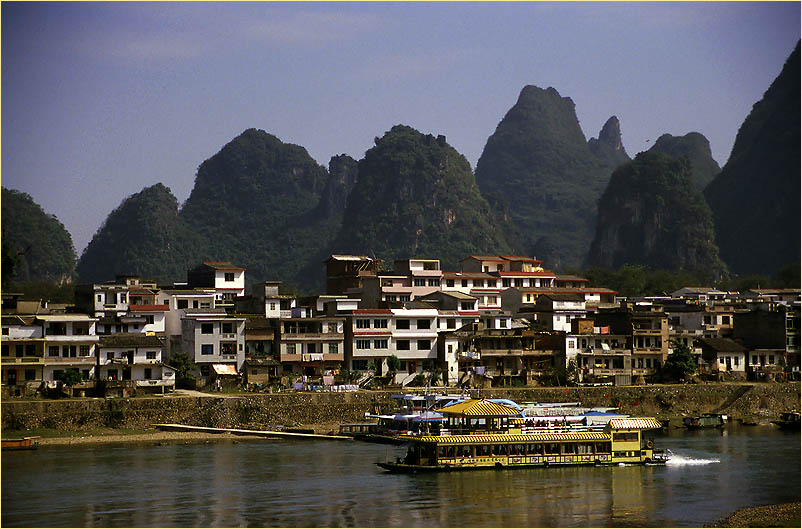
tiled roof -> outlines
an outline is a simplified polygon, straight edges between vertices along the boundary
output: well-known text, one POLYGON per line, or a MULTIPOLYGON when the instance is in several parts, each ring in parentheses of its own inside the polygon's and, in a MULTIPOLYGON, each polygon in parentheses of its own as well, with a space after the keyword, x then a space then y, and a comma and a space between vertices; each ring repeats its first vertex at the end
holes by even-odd
POLYGON ((231 262, 202 261, 202 265, 208 266, 217 270, 222 270, 243 271, 247 269, 232 264, 231 262))
POLYGON ((609 425, 611 429, 638 429, 645 430, 662 428, 662 423, 654 418, 617 418, 615 419, 611 419, 609 425))
POLYGON ((468 400, 442 408, 435 410, 446 415, 456 415, 494 417, 519 415, 520 411, 514 408, 485 399, 468 399, 468 400))

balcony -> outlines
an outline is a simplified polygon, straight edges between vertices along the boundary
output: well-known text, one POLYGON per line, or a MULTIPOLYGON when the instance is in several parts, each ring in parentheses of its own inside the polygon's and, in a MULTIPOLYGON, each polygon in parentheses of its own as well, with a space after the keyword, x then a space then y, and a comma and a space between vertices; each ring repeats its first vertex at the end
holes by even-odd
POLYGON ((24 356, 22 357, 3 357, 0 361, 3 365, 16 364, 25 364, 40 363, 44 363, 44 356, 24 356))
POLYGON ((318 332, 314 333, 281 333, 281 341, 307 341, 316 340, 329 342, 334 341, 339 341, 343 340, 344 336, 342 333, 325 333, 318 332))
POLYGON ((93 356, 89 356, 85 357, 46 357, 43 362, 47 365, 62 365, 71 364, 86 365, 90 365, 94 366, 96 363, 96 358, 93 356))
POLYGON ((224 333, 222 334, 221 335, 221 339, 225 339, 236 340, 238 335, 235 333, 224 333))

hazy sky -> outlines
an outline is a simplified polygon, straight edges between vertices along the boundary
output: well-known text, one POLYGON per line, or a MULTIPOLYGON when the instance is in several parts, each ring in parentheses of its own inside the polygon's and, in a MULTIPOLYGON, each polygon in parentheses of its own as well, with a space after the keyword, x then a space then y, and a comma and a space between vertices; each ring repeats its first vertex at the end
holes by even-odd
POLYGON ((50 214, 56 214, 71 233, 79 255, 109 213, 128 196, 161 181, 183 202, 190 194, 198 165, 247 128, 258 128, 306 148, 326 168, 331 155, 346 153, 358 160, 393 124, 406 124, 426 133, 441 134, 475 166, 487 139, 526 84, 555 88, 573 101, 585 136, 594 138, 610 115, 619 116, 625 148, 632 157, 665 133, 702 132, 710 141, 714 157, 723 167, 740 124, 777 75, 800 37, 800 3, 453 3, 230 3, 2 3, 2 186, 27 192, 50 214))

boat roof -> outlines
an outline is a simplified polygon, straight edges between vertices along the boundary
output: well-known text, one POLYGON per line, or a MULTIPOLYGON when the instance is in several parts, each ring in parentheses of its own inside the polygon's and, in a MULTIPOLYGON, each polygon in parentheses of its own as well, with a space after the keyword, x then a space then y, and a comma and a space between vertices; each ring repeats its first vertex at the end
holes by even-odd
POLYGON ((654 418, 649 417, 647 418, 615 418, 610 420, 609 427, 612 429, 634 429, 645 430, 662 428, 662 423, 654 418))
POLYGON ((494 417, 515 416, 520 414, 520 410, 504 404, 499 403, 486 399, 469 399, 464 401, 434 410, 445 415, 475 416, 494 417))
POLYGON ((610 440, 610 434, 597 431, 579 431, 581 432, 557 433, 509 434, 467 435, 435 436, 401 435, 400 439, 425 443, 454 444, 482 444, 498 442, 542 442, 572 440, 570 441, 578 441, 610 440))

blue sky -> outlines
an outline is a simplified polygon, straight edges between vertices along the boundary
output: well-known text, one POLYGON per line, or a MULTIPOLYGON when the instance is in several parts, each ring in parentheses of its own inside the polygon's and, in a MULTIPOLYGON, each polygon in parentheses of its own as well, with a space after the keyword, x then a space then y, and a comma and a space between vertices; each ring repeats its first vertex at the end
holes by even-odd
POLYGON ((618 115, 626 151, 633 157, 664 133, 702 132, 710 141, 715 160, 725 164, 739 126, 776 76, 800 37, 800 2, 521 3, 347 3, 343 2, 33 3, 2 2, 2 186, 28 192, 50 214, 56 214, 72 234, 79 255, 108 214, 128 196, 160 181, 169 187, 181 203, 189 196, 198 166, 246 128, 258 128, 306 148, 326 168, 330 157, 343 152, 359 160, 377 137, 400 122, 426 133, 441 134, 475 166, 487 139, 526 84, 552 88, 573 99, 585 136, 595 137, 609 116, 618 115))

